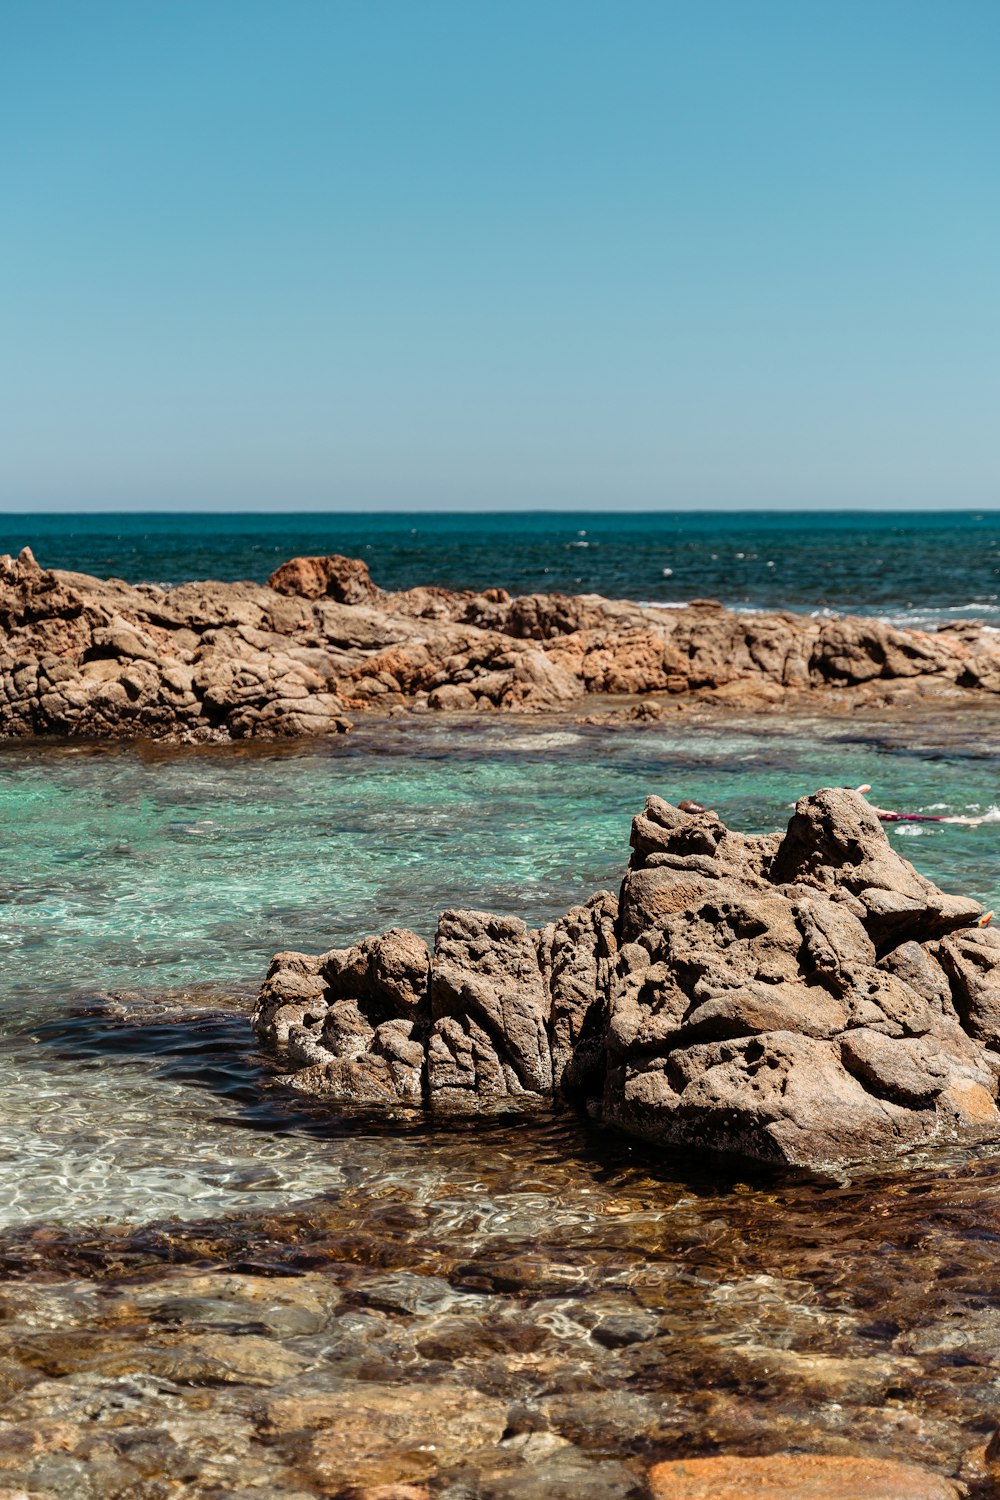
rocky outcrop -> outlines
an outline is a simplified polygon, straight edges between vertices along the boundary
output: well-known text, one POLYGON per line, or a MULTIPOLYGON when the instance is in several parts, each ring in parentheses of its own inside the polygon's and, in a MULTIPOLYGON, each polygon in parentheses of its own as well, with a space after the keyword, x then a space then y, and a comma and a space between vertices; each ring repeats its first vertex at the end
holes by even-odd
POLYGON ((681 810, 653 796, 632 825, 632 854, 618 898, 604 892, 536 932, 515 918, 457 910, 441 915, 432 954, 417 935, 400 929, 315 958, 285 952, 274 959, 253 1019, 260 1038, 288 1060, 291 1086, 348 1103, 419 1107, 440 1115, 528 1111, 571 1104, 654 1144, 774 1163, 813 1167, 889 1157, 929 1143, 980 1140, 1000 1135, 1000 935, 982 925, 979 903, 940 891, 894 851, 873 811, 858 793, 833 788, 800 801, 784 835, 746 836, 728 830, 713 812, 681 810))
POLYGON ((856 619, 815 620, 789 614, 744 616, 706 600, 668 611, 590 596, 536 595, 512 598, 502 588, 480 592, 417 588, 391 594, 376 587, 364 562, 340 557, 296 558, 278 568, 267 584, 196 582, 165 589, 42 569, 27 548, 16 558, 0 557, 0 736, 168 737, 187 741, 333 734, 350 728, 350 715, 370 709, 537 712, 571 708, 593 694, 638 695, 647 708, 686 696, 756 705, 836 691, 838 702, 873 702, 913 694, 1000 694, 1000 645, 996 636, 970 624, 929 634, 856 619))

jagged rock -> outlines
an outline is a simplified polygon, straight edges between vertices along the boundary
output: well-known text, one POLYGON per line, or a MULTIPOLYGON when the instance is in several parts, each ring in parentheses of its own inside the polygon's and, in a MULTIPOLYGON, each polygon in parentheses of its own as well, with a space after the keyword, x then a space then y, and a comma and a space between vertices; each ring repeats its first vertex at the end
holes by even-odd
POLYGON ((536 952, 526 926, 518 919, 473 912, 444 912, 439 921, 431 970, 430 1003, 431 1021, 427 1067, 429 1099, 433 1108, 477 1112, 493 1108, 530 1107, 551 1099, 553 1078, 552 1059, 547 1024, 550 1007, 536 952))
POLYGON ((317 958, 282 953, 273 962, 254 1019, 264 1043, 301 1065, 294 1085, 346 1101, 428 1106, 439 1114, 537 1110, 546 1104, 582 1103, 607 1122, 659 1145, 812 1168, 885 1157, 934 1142, 982 1140, 1000 1135, 1000 936, 978 926, 979 903, 944 894, 895 853, 874 813, 856 792, 832 788, 801 799, 784 835, 745 836, 729 830, 713 812, 676 808, 653 796, 632 825, 632 854, 619 899, 603 892, 533 934, 516 918, 452 910, 440 918, 433 957, 415 934, 396 931, 317 958))
POLYGON ((617 924, 618 902, 614 896, 604 891, 534 934, 540 970, 549 1000, 548 1023, 552 1058, 553 1088, 566 1094, 584 1096, 600 1086, 603 1073, 604 1046, 607 1022, 606 1003, 611 974, 618 950, 617 924))
POLYGON ((378 937, 370 937, 349 949, 331 951, 315 958, 292 952, 278 954, 272 962, 255 1014, 255 1025, 262 1040, 302 1065, 291 1081, 300 1092, 335 1094, 350 1103, 421 1103, 423 1096, 424 1035, 426 1031, 430 956, 424 940, 404 929, 393 929, 378 937))
POLYGON ((955 1008, 966 1030, 986 1047, 1000 1052, 1000 933, 992 929, 975 929, 954 934, 937 946, 936 956, 950 986, 955 1008))
POLYGON ((759 889, 765 885, 765 874, 780 839, 749 839, 728 829, 714 813, 707 812, 695 818, 657 797, 648 798, 644 812, 634 819, 630 841, 636 853, 626 874, 621 893, 622 938, 632 940, 669 913, 684 910, 701 895, 708 893, 720 879, 730 876, 759 889))
MULTIPOLYGON (((878 621, 813 619, 787 614, 743 617, 707 600, 669 611, 591 596, 531 595, 512 599, 502 588, 477 592, 425 587, 392 593, 377 588, 364 561, 336 556, 293 559, 274 571, 268 584, 191 582, 167 589, 42 569, 26 548, 17 558, 0 557, 0 736, 172 737, 188 741, 335 734, 350 729, 349 712, 418 706, 463 713, 496 710, 531 713, 567 708, 588 694, 704 696, 750 707, 807 694, 835 693, 841 702, 871 702, 908 692, 947 694, 1000 693, 1000 643, 974 623, 932 634, 898 631, 878 621)), ((881 911, 886 943, 920 922, 922 891, 899 889, 881 911)), ((644 886, 655 904, 672 881, 660 876, 636 881, 636 909, 644 886)), ((958 912, 941 912, 942 936, 958 912)))
POLYGON ((866 925, 880 951, 895 948, 911 936, 934 937, 968 926, 982 914, 978 904, 959 897, 945 896, 891 848, 875 812, 860 798, 847 802, 837 791, 820 793, 793 817, 771 871, 773 881, 802 882, 857 895, 867 912, 866 925))

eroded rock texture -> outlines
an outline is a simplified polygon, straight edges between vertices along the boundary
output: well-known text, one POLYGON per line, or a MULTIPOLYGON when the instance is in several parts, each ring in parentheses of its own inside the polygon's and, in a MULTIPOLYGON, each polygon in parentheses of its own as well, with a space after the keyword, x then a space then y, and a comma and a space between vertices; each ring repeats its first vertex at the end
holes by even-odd
POLYGON ((981 926, 979 903, 943 893, 893 850, 873 810, 854 792, 830 788, 800 801, 784 835, 748 836, 729 831, 713 812, 685 812, 653 796, 632 825, 632 855, 618 898, 603 892, 536 932, 515 918, 453 910, 441 916, 432 955, 417 935, 399 929, 319 957, 279 953, 272 963, 253 1021, 263 1041, 290 1059, 292 1086, 347 1102, 426 1108, 440 1114, 535 1110, 558 1102, 585 1105, 604 1120, 657 1144, 777 1163, 817 1166, 893 1156, 925 1143, 988 1139, 1000 1133, 1000 934, 981 926))
POLYGON ((849 618, 818 621, 788 614, 741 616, 705 600, 680 609, 660 610, 589 596, 535 595, 512 599, 502 588, 475 593, 423 587, 390 594, 376 587, 364 562, 340 557, 296 558, 278 568, 267 584, 200 582, 167 589, 41 569, 27 548, 16 559, 0 556, 0 736, 168 737, 191 740, 331 734, 350 728, 349 715, 366 709, 415 707, 466 712, 501 709, 528 712, 572 707, 589 694, 643 695, 648 703, 689 694, 760 704, 834 687, 852 700, 871 701, 917 692, 955 694, 974 689, 1000 694, 1000 647, 977 625, 947 626, 932 635, 849 618))

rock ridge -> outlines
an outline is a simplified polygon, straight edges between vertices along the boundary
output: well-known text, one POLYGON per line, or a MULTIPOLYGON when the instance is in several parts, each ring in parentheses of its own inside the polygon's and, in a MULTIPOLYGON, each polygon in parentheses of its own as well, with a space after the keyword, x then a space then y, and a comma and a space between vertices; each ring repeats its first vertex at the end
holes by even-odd
POLYGON ((850 617, 816 620, 786 613, 738 615, 709 600, 664 610, 587 595, 539 594, 513 598, 504 590, 454 591, 429 586, 390 593, 377 587, 363 561, 335 556, 293 559, 277 569, 266 584, 195 582, 164 588, 41 568, 26 547, 17 557, 0 556, 0 737, 169 738, 186 742, 335 734, 351 728, 350 715, 373 709, 540 712, 572 708, 591 695, 639 695, 649 707, 690 697, 759 706, 834 691, 854 702, 893 700, 907 694, 1000 694, 1000 642, 981 626, 968 622, 928 633, 850 617))
POLYGON ((515 917, 451 909, 440 916, 432 951, 420 936, 401 927, 318 956, 279 952, 272 962, 252 1022, 263 1044, 286 1060, 291 1087, 344 1104, 426 1110, 435 1115, 487 1115, 572 1106, 660 1146, 798 1167, 822 1167, 889 1158, 928 1144, 992 1139, 1000 1134, 1000 935, 987 926, 978 902, 943 892, 894 851, 872 808, 855 791, 827 789, 800 800, 784 834, 744 835, 727 828, 713 812, 681 809, 652 796, 632 824, 632 854, 618 895, 603 891, 537 930, 515 917))

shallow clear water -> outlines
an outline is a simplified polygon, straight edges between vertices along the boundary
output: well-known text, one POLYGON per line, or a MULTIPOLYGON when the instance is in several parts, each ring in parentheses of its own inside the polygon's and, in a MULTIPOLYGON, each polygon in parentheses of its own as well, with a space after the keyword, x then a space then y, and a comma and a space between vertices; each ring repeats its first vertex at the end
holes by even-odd
MULTIPOLYGON (((759 832, 782 825, 794 798, 821 785, 873 781, 881 805, 980 813, 1000 802, 991 717, 957 713, 937 725, 931 744, 918 728, 764 718, 720 724, 681 713, 668 725, 600 730, 567 722, 399 720, 375 725, 348 739, 299 749, 164 751, 9 746, 0 756, 0 837, 10 853, 1 884, 0 1221, 215 1214, 242 1199, 263 1206, 330 1187, 341 1167, 341 1147, 315 1138, 273 1087, 260 1113, 261 1061, 255 1057, 245 1011, 273 951, 287 947, 317 952, 398 923, 431 936, 437 911, 456 903, 512 912, 538 924, 601 887, 616 887, 627 857, 630 818, 649 793, 703 799, 739 828, 759 832)), ((1000 822, 976 828, 916 824, 890 830, 899 848, 941 884, 1000 906, 1000 822)), ((373 1172, 387 1147, 376 1131, 368 1150, 373 1172)), ((342 1152, 357 1153, 361 1136, 352 1128, 342 1152)))
MULTIPOLYGON (((478 903, 540 921, 621 875, 631 817, 648 793, 699 798, 748 831, 779 827, 793 798, 822 784, 870 781, 882 806, 984 813, 999 803, 995 711, 954 711, 927 723, 760 717, 723 723, 689 711, 664 724, 599 729, 563 721, 402 719, 371 724, 349 739, 294 748, 7 747, 0 755, 0 834, 7 857, 0 887, 0 1433, 7 1483, 65 1500, 164 1500, 167 1495, 350 1493, 359 1479, 425 1481, 434 1500, 633 1500, 650 1461, 695 1453, 801 1451, 900 1457, 968 1482, 974 1500, 996 1494, 981 1461, 1000 1389, 1000 1161, 992 1150, 936 1150, 841 1183, 756 1171, 740 1177, 632 1142, 568 1114, 520 1124, 369 1118, 289 1095, 249 1033, 248 1006, 271 953, 282 945, 317 950, 398 921, 429 934, 441 906, 478 903), (344 1402, 354 1424, 375 1398, 398 1414, 363 1438, 375 1458, 298 1427, 303 1403, 344 1402), (498 1420, 485 1448, 456 1446, 446 1413, 456 1390, 498 1420), (284 1437, 269 1414, 294 1413, 284 1437)), ((896 846, 944 885, 1000 906, 1000 825, 890 827, 896 846)))
POLYGON ((453 587, 505 586, 514 593, 561 590, 668 603, 708 596, 738 607, 852 611, 932 626, 956 615, 1000 623, 1000 512, 811 513, 598 513, 470 514, 98 515, 0 516, 0 553, 31 545, 42 564, 135 581, 174 582, 192 578, 264 579, 287 557, 335 552, 365 558, 377 583, 389 589, 432 583, 453 587))

